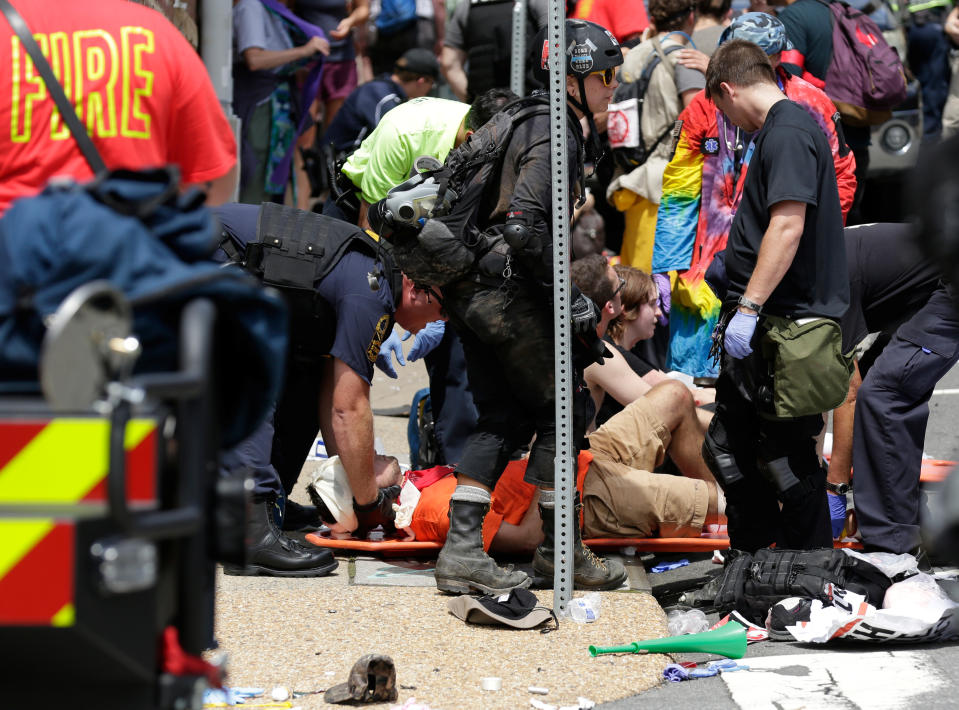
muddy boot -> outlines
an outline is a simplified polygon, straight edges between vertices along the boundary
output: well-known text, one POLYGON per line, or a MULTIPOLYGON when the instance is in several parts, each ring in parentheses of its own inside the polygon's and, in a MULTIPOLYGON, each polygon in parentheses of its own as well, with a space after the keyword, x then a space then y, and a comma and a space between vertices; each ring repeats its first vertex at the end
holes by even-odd
POLYGON ((450 593, 465 594, 477 590, 485 594, 496 595, 506 593, 517 587, 528 588, 532 580, 523 572, 513 570, 511 565, 503 569, 483 550, 482 526, 490 504, 451 499, 449 513, 450 526, 446 541, 439 555, 435 570, 436 583, 439 590, 450 593))
POLYGON ((251 514, 246 527, 247 563, 245 567, 234 565, 224 565, 224 573, 234 575, 252 576, 259 575, 285 577, 310 577, 327 575, 339 565, 329 550, 300 544, 282 533, 274 518, 275 502, 272 498, 254 498, 251 508, 251 514))
MULTIPOLYGON (((580 522, 581 505, 578 493, 575 500, 574 513, 575 520, 573 527, 575 531, 573 545, 574 571, 574 588, 581 590, 610 590, 619 588, 627 578, 627 572, 620 562, 597 557, 582 541, 580 522)), ((544 541, 535 551, 533 561, 533 568, 537 575, 552 581, 554 574, 554 516, 555 508, 551 505, 544 506, 541 502, 538 508, 543 521, 544 541)))

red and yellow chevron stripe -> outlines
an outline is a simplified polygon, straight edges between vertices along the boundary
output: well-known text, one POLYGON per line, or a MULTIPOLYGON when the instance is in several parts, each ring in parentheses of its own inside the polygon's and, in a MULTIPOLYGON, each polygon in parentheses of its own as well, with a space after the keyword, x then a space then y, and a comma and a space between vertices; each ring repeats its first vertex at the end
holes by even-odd
MULTIPOLYGON (((72 626, 75 621, 74 596, 75 518, 105 513, 108 462, 109 421, 95 418, 56 418, 48 420, 0 420, 0 625, 72 626)), ((128 424, 125 439, 127 455, 127 493, 129 504, 142 506, 155 503, 158 445, 157 422, 149 419, 135 419, 128 424)))

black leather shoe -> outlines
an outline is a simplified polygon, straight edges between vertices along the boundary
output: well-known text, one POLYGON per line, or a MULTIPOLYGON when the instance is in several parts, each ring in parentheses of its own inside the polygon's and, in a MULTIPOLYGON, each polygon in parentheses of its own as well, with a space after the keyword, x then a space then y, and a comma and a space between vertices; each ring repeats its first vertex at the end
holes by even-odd
POLYGON ((318 530, 322 524, 319 514, 315 506, 309 505, 302 505, 288 498, 286 502, 282 526, 282 531, 303 532, 312 532, 318 530))
POLYGON ((246 528, 247 550, 246 566, 224 565, 224 572, 231 575, 252 576, 259 575, 285 577, 305 577, 324 576, 337 568, 338 563, 329 550, 301 544, 284 535, 276 526, 272 510, 276 503, 271 500, 254 500, 251 515, 246 528))

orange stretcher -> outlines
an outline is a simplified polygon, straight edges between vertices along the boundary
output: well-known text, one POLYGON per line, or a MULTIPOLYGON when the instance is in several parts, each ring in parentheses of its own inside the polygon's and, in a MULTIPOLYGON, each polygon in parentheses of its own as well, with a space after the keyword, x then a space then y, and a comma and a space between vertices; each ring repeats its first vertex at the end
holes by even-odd
MULTIPOLYGON (((938 483, 942 482, 956 465, 956 461, 933 459, 923 459, 921 464, 920 479, 920 483, 938 483)), ((830 456, 824 456, 828 462, 830 456)))
MULTIPOLYGON (((585 544, 595 550, 610 551, 631 546, 640 552, 709 552, 715 550, 724 550, 729 548, 729 539, 725 533, 703 533, 700 537, 684 538, 601 538, 584 539, 585 544)), ((351 539, 332 539, 328 534, 310 533, 305 536, 307 541, 315 545, 338 551, 349 552, 364 552, 385 557, 408 556, 431 556, 442 548, 442 543, 429 541, 386 539, 378 541, 351 539)), ((857 541, 835 542, 835 548, 847 548, 859 549, 863 546, 857 541)))
POLYGON ((953 461, 933 459, 924 459, 921 464, 920 479, 921 483, 938 483, 944 481, 957 462, 953 461))

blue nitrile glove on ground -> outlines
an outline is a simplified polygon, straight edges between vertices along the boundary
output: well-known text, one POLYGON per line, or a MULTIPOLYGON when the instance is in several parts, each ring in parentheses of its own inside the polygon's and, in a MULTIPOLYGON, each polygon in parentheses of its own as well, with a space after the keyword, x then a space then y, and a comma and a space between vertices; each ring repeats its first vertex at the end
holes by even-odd
MULTIPOLYGON (((414 344, 408 355, 408 361, 413 362, 425 356, 437 347, 442 340, 445 330, 445 321, 437 320, 426 324, 415 336, 414 344)), ((408 339, 412 334, 409 330, 403 337, 404 341, 408 339)))
POLYGON ((394 330, 387 339, 382 343, 375 363, 377 367, 389 377, 395 379, 398 377, 397 373, 393 365, 391 354, 395 354, 397 360, 401 366, 405 366, 405 362, 401 343, 401 339, 394 330))
POLYGON ((750 343, 756 328, 758 320, 758 314, 746 314, 737 309, 726 329, 724 343, 725 350, 731 356, 737 359, 742 359, 752 353, 752 349, 750 343))
POLYGON ((670 562, 661 562, 651 568, 650 573, 660 573, 689 565, 689 559, 681 559, 681 560, 670 562))
POLYGON ((846 520, 847 503, 845 495, 838 495, 828 491, 827 494, 833 538, 838 538, 842 533, 846 520))

